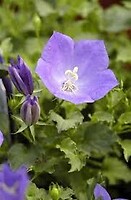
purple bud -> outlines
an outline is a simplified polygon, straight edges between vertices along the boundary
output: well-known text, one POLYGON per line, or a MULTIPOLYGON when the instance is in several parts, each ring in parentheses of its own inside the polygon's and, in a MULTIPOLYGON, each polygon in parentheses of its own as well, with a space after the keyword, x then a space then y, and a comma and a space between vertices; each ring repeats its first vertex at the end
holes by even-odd
POLYGON ((9 73, 12 81, 16 87, 18 91, 26 96, 29 94, 31 95, 33 92, 34 88, 32 76, 30 71, 26 64, 20 56, 18 56, 17 59, 17 63, 13 63, 15 62, 12 60, 10 61, 11 65, 9 68, 9 73))
POLYGON ((40 114, 40 107, 38 103, 38 98, 36 96, 32 96, 28 95, 21 108, 20 113, 22 120, 29 126, 36 123, 38 121, 40 114))

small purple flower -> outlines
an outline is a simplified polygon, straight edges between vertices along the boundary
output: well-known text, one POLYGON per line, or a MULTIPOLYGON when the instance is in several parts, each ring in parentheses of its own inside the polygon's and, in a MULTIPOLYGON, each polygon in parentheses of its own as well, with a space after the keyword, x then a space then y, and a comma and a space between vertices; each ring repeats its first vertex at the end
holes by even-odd
POLYGON ((49 40, 42 53, 41 57, 38 61, 36 69, 36 72, 42 80, 45 85, 49 90, 52 93, 57 97, 71 102, 75 104, 79 104, 87 102, 90 103, 102 98, 113 88, 118 84, 114 74, 110 69, 107 69, 109 64, 109 60, 105 46, 103 41, 99 40, 85 40, 74 42, 70 37, 60 33, 54 31, 54 33, 49 40))
POLYGON ((38 103, 38 98, 36 96, 32 96, 28 95, 21 108, 20 114, 23 121, 29 126, 36 123, 38 121, 40 114, 40 107, 38 103))
POLYGON ((9 73, 12 81, 16 87, 18 91, 26 96, 26 95, 31 94, 33 93, 33 89, 34 89, 32 76, 30 71, 26 64, 20 56, 18 56, 17 59, 17 63, 13 63, 15 62, 11 61, 11 66, 9 68, 9 73))
MULTIPOLYGON (((95 200, 99 200, 97 199, 102 200, 111 200, 111 197, 110 196, 104 187, 103 188, 100 184, 96 184, 94 191, 94 194, 95 200)), ((126 199, 119 198, 117 199, 113 199, 116 200, 128 200, 126 199)))
POLYGON ((0 146, 1 146, 4 140, 3 134, 0 130, 0 146))
POLYGON ((29 182, 26 170, 26 168, 24 167, 19 168, 17 171, 12 171, 12 170, 7 163, 2 166, 2 170, 0 172, 0 199, 3 200, 24 200, 25 198, 25 192, 29 182))

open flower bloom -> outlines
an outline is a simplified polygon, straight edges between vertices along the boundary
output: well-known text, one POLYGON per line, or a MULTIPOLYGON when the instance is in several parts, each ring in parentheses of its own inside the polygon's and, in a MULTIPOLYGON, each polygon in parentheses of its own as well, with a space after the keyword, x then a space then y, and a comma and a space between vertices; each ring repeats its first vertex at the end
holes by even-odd
MULTIPOLYGON (((95 200, 99 200, 97 199, 102 200, 111 200, 111 197, 110 196, 104 187, 103 188, 100 184, 96 184, 94 191, 94 194, 95 200)), ((116 199, 113 200, 126 200, 128 199, 118 198, 116 199)))
POLYGON ((57 97, 71 102, 75 104, 79 104, 87 102, 91 103, 103 97, 113 88, 118 84, 114 74, 111 70, 107 69, 109 64, 109 59, 105 47, 104 42, 100 40, 85 40, 74 42, 70 37, 60 33, 54 31, 54 33, 49 40, 42 53, 41 57, 38 61, 36 69, 36 72, 42 80, 45 85, 49 90, 52 93, 57 97))
POLYGON ((26 96, 26 95, 31 94, 33 93, 33 89, 34 89, 32 76, 30 71, 26 64, 20 56, 18 56, 17 59, 17 63, 13 63, 15 62, 11 61, 11 66, 9 68, 9 74, 11 79, 18 91, 26 96))
POLYGON ((2 132, 0 130, 0 147, 2 145, 4 138, 2 132))
POLYGON ((29 181, 28 180, 27 173, 25 167, 22 167, 20 168, 16 171, 12 171, 9 166, 10 165, 4 164, 2 170, 0 172, 0 199, 3 200, 24 200, 25 198, 25 191, 27 187, 29 181))

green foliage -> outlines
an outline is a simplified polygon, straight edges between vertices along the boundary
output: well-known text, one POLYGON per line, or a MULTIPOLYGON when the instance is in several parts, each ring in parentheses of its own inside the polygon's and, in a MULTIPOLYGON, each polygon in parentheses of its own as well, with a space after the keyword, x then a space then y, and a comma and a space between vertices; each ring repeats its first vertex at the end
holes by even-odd
POLYGON ((38 156, 38 149, 35 147, 31 147, 29 150, 29 148, 27 149, 23 144, 19 143, 18 143, 14 145, 10 148, 10 149, 8 153, 8 157, 11 164, 14 168, 17 168, 21 166, 22 165, 24 165, 30 167, 35 163, 36 159, 38 156), (18 158, 18 155, 22 155, 20 156, 18 158))
POLYGON ((83 119, 83 117, 81 113, 79 112, 72 113, 72 116, 70 116, 70 119, 64 119, 59 115, 52 111, 50 114, 50 120, 54 121, 58 124, 56 126, 57 128, 59 133, 62 131, 67 131, 68 129, 75 128, 77 125, 82 123, 83 119))
POLYGON ((67 139, 62 140, 60 145, 55 146, 65 153, 65 157, 69 159, 69 163, 71 166, 71 168, 69 172, 72 172, 77 170, 79 171, 85 164, 85 158, 83 154, 82 153, 81 151, 80 153, 76 146, 76 143, 69 138, 65 138, 67 139))
POLYGON ((118 158, 115 158, 109 157, 105 159, 103 165, 103 173, 109 180, 111 184, 116 184, 116 182, 120 180, 125 180, 123 181, 127 182, 131 181, 131 176, 130 169, 128 169, 128 168, 122 161, 117 159, 118 158))
POLYGON ((33 184, 30 184, 30 185, 27 192, 26 200, 51 200, 51 197, 47 194, 46 190, 42 189, 38 189, 35 184, 31 183, 33 184))
POLYGON ((131 140, 126 140, 128 139, 121 141, 120 143, 122 147, 124 152, 123 151, 125 159, 128 163, 129 159, 130 155, 131 157, 131 140))
POLYGON ((90 156, 95 154, 98 156, 106 155, 108 152, 112 151, 112 147, 115 142, 116 142, 117 138, 115 134, 108 128, 109 127, 103 124, 97 123, 94 124, 90 123, 85 122, 87 123, 83 123, 78 129, 76 136, 75 136, 77 141, 79 144, 79 148, 86 154, 90 156))

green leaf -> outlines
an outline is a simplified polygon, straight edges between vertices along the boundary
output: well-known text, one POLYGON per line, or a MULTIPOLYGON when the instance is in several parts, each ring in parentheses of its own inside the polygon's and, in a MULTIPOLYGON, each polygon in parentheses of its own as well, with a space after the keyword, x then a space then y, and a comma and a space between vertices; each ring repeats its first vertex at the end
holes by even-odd
POLYGON ((59 163, 57 162, 59 162, 58 157, 55 157, 52 152, 52 155, 50 151, 51 156, 48 157, 47 154, 44 156, 39 157, 32 168, 36 173, 48 172, 48 173, 52 174, 55 170, 55 165, 59 163))
POLYGON ((21 166, 21 165, 25 165, 29 167, 33 165, 34 164, 37 157, 39 157, 38 154, 38 150, 39 152, 38 148, 37 148, 33 146, 29 149, 26 148, 23 144, 19 143, 15 144, 10 148, 10 149, 8 153, 8 158, 11 164, 14 168, 17 168, 21 166))
POLYGON ((108 157, 110 158, 106 158, 104 161, 103 166, 103 175, 106 176, 109 180, 111 185, 112 184, 116 184, 118 181, 123 180, 126 182, 127 182, 131 181, 131 170, 129 169, 128 168, 122 161, 118 160, 118 158, 108 157))
POLYGON ((9 37, 10 38, 5 38, 1 43, 0 47, 0 51, 2 51, 2 53, 4 56, 8 55, 8 52, 9 54, 12 50, 13 46, 11 42, 11 38, 9 37))
POLYGON ((116 89, 110 92, 110 94, 108 96, 108 103, 110 108, 114 108, 115 107, 119 104, 121 100, 125 98, 125 95, 122 89, 118 88, 119 89, 116 89))
POLYGON ((24 130, 28 128, 28 127, 24 122, 22 125, 14 134, 17 134, 23 132, 24 130))
POLYGON ((35 184, 33 183, 31 183, 28 188, 26 196, 26 200, 52 200, 50 196, 47 194, 46 190, 37 188, 35 184))
POLYGON ((124 151, 124 156, 126 161, 128 162, 129 160, 130 155, 131 157, 131 140, 125 139, 127 140, 124 140, 119 142, 124 151))
MULTIPOLYGON (((90 172, 89 172, 87 167, 83 168, 82 169, 82 170, 78 172, 79 171, 74 172, 70 174, 70 185, 71 185, 77 199, 80 200, 93 200, 89 197, 91 197, 89 193, 88 195, 88 189, 87 191, 88 186, 88 182, 87 181, 89 180, 90 172)), ((91 187, 91 182, 90 185, 91 187)))
POLYGON ((41 17, 45 17, 55 12, 54 11, 54 10, 49 3, 42 0, 36 0, 35 3, 37 11, 41 17))
POLYGON ((103 12, 103 20, 104 18, 103 23, 102 30, 104 30, 110 32, 119 32, 125 30, 127 30, 131 28, 131 15, 130 10, 125 8, 121 6, 115 6, 111 7, 107 10, 103 12))
POLYGON ((86 122, 79 126, 79 127, 74 138, 74 139, 79 146, 79 149, 88 155, 94 154, 100 156, 105 155, 109 152, 112 151, 112 147, 115 142, 117 141, 117 137, 107 126, 103 124, 97 123, 91 124, 93 123, 86 123, 86 122))
POLYGON ((64 138, 66 139, 62 140, 61 144, 56 146, 58 148, 63 152, 65 153, 65 157, 69 159, 69 163, 71 166, 71 168, 69 172, 72 172, 77 170, 79 171, 85 164, 85 159, 84 155, 80 152, 79 151, 77 148, 76 143, 68 137, 69 138, 64 138))
POLYGON ((74 193, 72 189, 68 188, 66 188, 60 187, 60 196, 62 200, 68 200, 66 199, 71 200, 72 200, 72 195, 74 195, 74 193))
POLYGON ((126 43, 126 48, 123 48, 123 46, 124 44, 119 47, 118 50, 117 56, 116 59, 118 61, 126 62, 130 62, 131 60, 131 44, 127 41, 129 43, 126 43))
POLYGON ((121 125, 126 124, 131 124, 131 112, 126 112, 122 114, 121 115, 118 120, 118 121, 121 125))
POLYGON ((29 127, 30 132, 34 143, 35 141, 35 132, 34 125, 33 125, 29 127))
POLYGON ((58 132, 64 131, 68 131, 66 130, 77 127, 77 125, 82 123, 83 119, 83 115, 79 112, 75 112, 71 115, 73 116, 70 116, 70 119, 64 119, 59 115, 52 111, 51 110, 50 116, 50 120, 54 121, 58 124, 56 126, 58 130, 58 132))
POLYGON ((100 122, 98 121, 104 122, 104 121, 109 123, 112 122, 113 122, 113 115, 111 113, 102 111, 98 111, 96 112, 91 116, 91 120, 94 122, 100 122))

